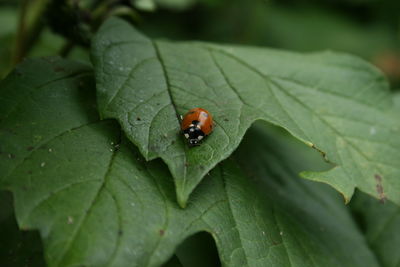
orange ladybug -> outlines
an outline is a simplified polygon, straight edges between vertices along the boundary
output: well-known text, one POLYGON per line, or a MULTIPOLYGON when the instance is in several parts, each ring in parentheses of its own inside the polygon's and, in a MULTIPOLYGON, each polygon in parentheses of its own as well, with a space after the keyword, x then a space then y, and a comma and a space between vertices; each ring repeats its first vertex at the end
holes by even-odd
POLYGON ((213 120, 211 114, 207 110, 200 108, 193 108, 186 113, 182 120, 181 125, 181 129, 185 137, 190 145, 198 145, 203 138, 211 133, 213 129, 213 120))

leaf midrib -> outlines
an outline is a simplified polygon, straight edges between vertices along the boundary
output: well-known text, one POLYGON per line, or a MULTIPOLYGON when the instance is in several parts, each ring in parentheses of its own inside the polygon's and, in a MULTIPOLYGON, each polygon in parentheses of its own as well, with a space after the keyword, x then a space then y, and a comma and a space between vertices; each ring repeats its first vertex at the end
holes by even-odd
MULTIPOLYGON (((158 45, 155 41, 151 40, 151 42, 153 46, 156 53, 156 55, 159 61, 163 71, 165 78, 166 86, 169 98, 170 98, 170 102, 175 112, 178 124, 178 129, 180 129, 180 118, 175 102, 174 102, 171 90, 171 85, 164 61, 162 58, 158 45)), ((187 158, 186 153, 188 148, 185 145, 183 146, 184 150, 182 154, 183 156, 183 174, 182 183, 185 188, 187 176, 187 158)), ((185 203, 180 203, 178 204, 182 205, 185 203)))

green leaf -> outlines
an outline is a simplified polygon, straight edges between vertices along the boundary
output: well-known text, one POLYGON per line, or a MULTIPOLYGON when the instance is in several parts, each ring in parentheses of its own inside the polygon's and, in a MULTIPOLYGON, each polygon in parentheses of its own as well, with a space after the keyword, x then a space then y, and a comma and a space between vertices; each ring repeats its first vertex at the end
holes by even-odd
POLYGON ((396 92, 395 94, 394 92, 393 100, 395 105, 395 109, 398 111, 400 111, 400 92, 396 92))
POLYGON ((196 1, 197 0, 131 0, 133 5, 138 9, 140 10, 147 11, 153 11, 157 9, 157 7, 168 8, 166 9, 176 10, 180 11, 188 8, 193 5, 196 1))
POLYGON ((15 219, 13 211, 11 194, 8 192, 0 191, 0 262, 1 266, 14 267, 28 266, 33 267, 41 267, 45 265, 43 258, 42 244, 41 244, 39 235, 36 231, 34 232, 19 231, 15 219))
MULTIPOLYGON (((0 168, 2 175, 0 182, 13 171, 17 170, 18 166, 22 163, 40 148, 44 151, 43 146, 55 138, 98 117, 95 105, 91 99, 95 97, 93 90, 92 70, 86 65, 76 63, 55 58, 47 58, 38 60, 25 62, 22 67, 18 67, 0 84, 0 140, 2 140, 0 148, 0 168), (71 97, 73 101, 68 101, 71 97)), ((48 150, 49 158, 52 150, 48 150)), ((27 175, 31 174, 29 169, 27 175)))
POLYGON ((390 202, 380 202, 360 192, 355 195, 355 199, 350 203, 354 213, 359 220, 360 227, 363 231, 366 237, 367 242, 376 255, 382 266, 389 267, 395 267, 400 265, 400 256, 398 253, 398 249, 400 246, 400 231, 399 227, 400 223, 400 208, 392 203, 390 202))
POLYGON ((302 54, 252 47, 226 46, 192 42, 180 43, 151 40, 121 20, 113 18, 103 24, 94 40, 92 56, 95 68, 100 113, 103 118, 117 118, 129 139, 136 145, 147 160, 161 157, 167 164, 174 177, 179 205, 185 206, 189 195, 202 179, 216 164, 230 155, 239 144, 248 127, 256 120, 262 119, 287 129, 291 134, 322 153, 335 167, 329 171, 320 173, 307 172, 302 175, 313 180, 328 183, 342 193, 347 203, 350 199, 355 187, 378 198, 388 198, 400 205, 399 163, 400 159, 400 124, 397 118, 387 111, 393 105, 387 82, 379 71, 372 66, 357 58, 347 55, 330 52, 302 54), (216 125, 214 133, 205 140, 203 145, 189 149, 179 130, 179 115, 194 107, 201 107, 210 111, 214 117, 216 125), (375 188, 378 182, 383 189, 378 192, 375 188))
POLYGON ((156 5, 154 1, 152 0, 133 0, 131 1, 136 8, 140 10, 149 11, 154 11, 156 9, 156 5))
POLYGON ((156 3, 161 7, 173 10, 182 10, 187 9, 190 7, 194 5, 194 3, 198 2, 198 0, 155 0, 156 3))
POLYGON ((20 227, 27 229, 39 229, 44 244, 46 260, 49 266, 158 266, 169 259, 178 245, 189 236, 201 231, 209 232, 215 240, 222 264, 228 266, 266 266, 270 265, 289 266, 377 266, 377 262, 350 217, 347 209, 327 186, 297 179, 291 164, 301 154, 296 147, 284 156, 285 147, 263 132, 248 137, 244 148, 239 150, 237 157, 250 173, 252 179, 247 178, 232 158, 217 166, 196 190, 186 209, 179 208, 174 198, 175 192, 170 173, 160 160, 146 162, 135 147, 123 136, 114 121, 100 121, 92 114, 95 108, 93 94, 94 90, 87 67, 70 61, 57 59, 50 62, 43 60, 25 62, 0 84, 0 104, 2 112, 0 141, 3 153, 15 155, 7 161, 10 165, 0 165, 3 187, 9 188, 14 193, 16 214, 20 227), (26 151, 27 142, 36 141, 35 135, 43 137, 26 151), (59 67, 68 70, 65 76, 58 73, 59 67), (6 142, 14 144, 5 147, 6 142))

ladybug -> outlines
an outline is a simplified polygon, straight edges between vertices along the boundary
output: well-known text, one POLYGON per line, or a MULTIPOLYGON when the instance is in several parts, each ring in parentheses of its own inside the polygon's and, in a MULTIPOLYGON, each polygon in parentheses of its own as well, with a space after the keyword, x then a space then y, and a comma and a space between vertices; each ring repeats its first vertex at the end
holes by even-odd
POLYGON ((203 138, 211 133, 213 129, 213 120, 211 114, 207 110, 200 108, 193 108, 186 113, 182 120, 181 125, 181 129, 185 137, 188 141, 189 145, 193 146, 198 145, 203 138))

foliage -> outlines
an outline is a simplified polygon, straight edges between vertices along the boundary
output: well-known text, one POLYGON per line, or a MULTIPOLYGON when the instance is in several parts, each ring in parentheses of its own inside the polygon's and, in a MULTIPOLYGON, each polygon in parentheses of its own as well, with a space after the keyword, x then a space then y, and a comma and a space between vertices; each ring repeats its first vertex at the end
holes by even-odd
POLYGON ((400 245, 399 219, 400 185, 399 93, 393 93, 384 75, 375 67, 358 57, 338 52, 301 53, 242 44, 267 44, 301 51, 330 46, 354 52, 373 62, 376 55, 387 49, 394 51, 395 40, 388 29, 396 15, 387 10, 388 18, 384 23, 379 15, 370 21, 380 25, 373 33, 361 30, 348 18, 335 22, 335 8, 351 9, 356 4, 367 10, 375 6, 375 2, 342 1, 336 5, 297 2, 302 11, 295 15, 288 5, 261 2, 244 6, 243 2, 236 0, 229 7, 225 1, 140 1, 64 1, 58 6, 55 1, 36 0, 31 2, 22 0, 19 18, 12 3, 0 11, 7 26, 0 31, 1 53, 10 59, 0 65, 3 75, 25 56, 53 56, 23 60, 0 83, 0 188, 13 194, 0 192, 0 264, 4 266, 60 266, 397 266, 400 259, 395 251, 400 245), (215 119, 215 130, 199 147, 189 148, 179 129, 180 114, 195 106, 207 108, 215 119), (314 47, 310 42, 311 35, 320 32, 322 25, 356 34, 358 41, 375 38, 373 47, 357 52, 358 42, 334 42, 334 35, 314 47), (281 32, 264 40, 262 29, 269 31, 308 24, 305 41, 281 32), (225 30, 229 23, 244 20, 251 30, 250 35, 238 28, 239 36, 225 30), (175 39, 195 37, 215 42, 170 41, 148 36, 168 36, 175 39), (193 31, 177 26, 195 15, 193 31), (233 16, 223 21, 215 16, 219 11, 233 16), (255 16, 250 18, 234 16, 239 10, 255 16), (219 44, 215 41, 231 41, 242 45, 219 44), (263 18, 264 10, 278 13, 263 18), (312 19, 326 23, 313 27, 312 19), (218 31, 225 34, 213 38, 218 31), (10 25, 18 20, 18 27, 10 25))
POLYGON ((395 116, 391 114, 392 100, 386 82, 379 72, 353 57, 332 53, 304 55, 271 50, 229 46, 220 46, 204 43, 174 43, 151 41, 122 21, 112 19, 106 22, 93 41, 93 60, 96 72, 99 109, 102 116, 118 119, 130 139, 137 145, 147 160, 160 157, 166 162, 175 179, 178 202, 184 207, 188 196, 204 175, 220 161, 230 155, 237 146, 247 129, 254 120, 263 119, 282 127, 310 146, 320 151, 335 167, 331 171, 322 173, 303 173, 306 177, 328 183, 339 190, 348 203, 356 186, 362 190, 381 199, 388 198, 400 204, 399 192, 395 190, 376 190, 376 182, 369 182, 383 178, 378 183, 384 188, 398 188, 400 153, 400 142, 393 137, 400 135, 400 125, 395 116), (213 114, 216 125, 215 133, 209 137, 205 145, 189 149, 176 131, 179 126, 179 115, 194 106, 204 107, 213 114), (360 113, 366 115, 362 121, 359 117, 360 113), (382 145, 382 140, 394 140, 382 145))

